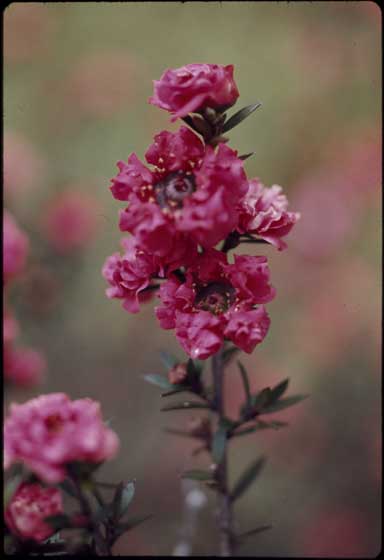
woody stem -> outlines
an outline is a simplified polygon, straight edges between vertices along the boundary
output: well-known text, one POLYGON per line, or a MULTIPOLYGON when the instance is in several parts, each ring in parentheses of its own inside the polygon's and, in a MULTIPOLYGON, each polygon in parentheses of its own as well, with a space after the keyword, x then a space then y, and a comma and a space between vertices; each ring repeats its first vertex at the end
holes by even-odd
MULTIPOLYGON (((229 494, 228 484, 227 461, 227 443, 222 458, 222 459, 216 470, 215 476, 216 476, 218 499, 218 509, 217 518, 220 536, 220 556, 227 557, 233 555, 233 527, 232 529, 233 517, 232 506, 229 494)), ((223 383, 224 377, 224 367, 222 353, 222 349, 212 357, 212 368, 214 392, 214 401, 215 409, 219 417, 219 422, 223 421, 224 415, 223 383)))

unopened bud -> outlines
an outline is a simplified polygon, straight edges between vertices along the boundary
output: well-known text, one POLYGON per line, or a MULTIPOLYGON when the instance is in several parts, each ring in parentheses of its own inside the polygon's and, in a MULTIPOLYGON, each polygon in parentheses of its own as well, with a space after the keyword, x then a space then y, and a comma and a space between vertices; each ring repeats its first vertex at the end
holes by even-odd
POLYGON ((175 366, 170 370, 168 374, 168 378, 171 384, 179 384, 183 383, 186 379, 187 375, 187 364, 185 363, 180 363, 175 366))

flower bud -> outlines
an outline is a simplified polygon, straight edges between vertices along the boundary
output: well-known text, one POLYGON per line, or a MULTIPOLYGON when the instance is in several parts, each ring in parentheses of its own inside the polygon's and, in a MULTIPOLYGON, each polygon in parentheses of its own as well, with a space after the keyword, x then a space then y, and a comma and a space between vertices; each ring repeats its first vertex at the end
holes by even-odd
POLYGON ((184 382, 186 380, 187 376, 187 364, 185 363, 180 363, 176 365, 169 371, 168 376, 170 383, 175 384, 180 384, 184 382))

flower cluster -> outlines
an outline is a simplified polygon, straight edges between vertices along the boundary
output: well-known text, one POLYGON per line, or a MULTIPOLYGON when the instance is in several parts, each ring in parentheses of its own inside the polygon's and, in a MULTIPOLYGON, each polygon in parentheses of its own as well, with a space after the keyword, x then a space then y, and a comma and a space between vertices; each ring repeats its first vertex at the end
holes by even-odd
MULTIPOLYGON (((37 384, 42 380, 46 367, 45 359, 40 352, 29 348, 17 346, 16 342, 19 332, 19 326, 10 309, 8 303, 5 304, 3 318, 3 354, 4 376, 7 381, 24 386, 37 384)), ((22 276, 25 270, 29 247, 29 240, 27 236, 20 228, 14 218, 8 210, 4 210, 3 221, 3 282, 4 296, 7 296, 13 282, 22 276)))
POLYGON ((244 157, 228 146, 224 133, 244 118, 237 113, 225 127, 225 111, 235 103, 239 94, 233 75, 233 65, 190 64, 182 68, 165 71, 160 80, 154 82, 154 94, 148 102, 171 113, 173 121, 180 117, 191 127, 182 126, 175 132, 161 131, 145 153, 146 165, 133 153, 125 161, 118 161, 118 174, 113 178, 110 189, 114 198, 127 204, 120 212, 119 225, 121 231, 130 233, 132 237, 122 240, 124 254, 116 253, 106 260, 102 272, 109 285, 106 292, 108 297, 122 299, 125 310, 136 313, 141 302, 149 299, 158 288, 161 304, 155 311, 162 328, 175 330, 177 339, 190 357, 205 359, 217 352, 225 340, 229 340, 248 353, 265 338, 269 327, 269 318, 263 305, 273 299, 275 293, 269 282, 269 271, 266 257, 236 255, 231 265, 226 254, 243 241, 257 243, 266 242, 281 250, 287 246, 282 238, 287 235, 299 218, 299 213, 288 212, 288 202, 280 186, 264 187, 258 179, 248 179, 244 169, 244 157), (221 251, 216 248, 222 242, 221 251))
POLYGON ((10 412, 4 423, 4 465, 7 470, 13 462, 21 462, 44 482, 52 484, 62 481, 67 475, 67 466, 74 462, 99 463, 114 456, 117 451, 119 442, 116 434, 103 423, 99 404, 87 398, 71 401, 64 393, 54 393, 46 395, 42 395, 23 404, 11 404, 10 412))

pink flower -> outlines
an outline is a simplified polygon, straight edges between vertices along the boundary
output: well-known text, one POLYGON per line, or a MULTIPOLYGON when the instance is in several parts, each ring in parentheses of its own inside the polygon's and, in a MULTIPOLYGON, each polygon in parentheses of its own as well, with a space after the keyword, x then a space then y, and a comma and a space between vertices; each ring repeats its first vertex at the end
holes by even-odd
POLYGON ((3 219, 3 265, 4 283, 8 283, 12 279, 20 274, 24 269, 29 247, 29 240, 25 234, 18 226, 14 218, 8 210, 4 210, 3 219))
POLYGON ((281 238, 287 235, 291 230, 293 226, 300 218, 300 213, 287 212, 288 201, 280 186, 274 185, 268 189, 257 179, 249 180, 249 187, 248 191, 240 205, 239 232, 255 234, 274 245, 280 250, 286 249, 286 244, 281 238))
POLYGON ((234 104, 239 95, 237 87, 233 77, 233 65, 224 66, 209 64, 191 64, 175 69, 167 69, 158 81, 154 81, 154 95, 148 99, 150 103, 172 113, 172 121, 185 116, 192 112, 196 112, 208 107, 221 110, 228 108, 234 104))
POLYGON ((78 188, 76 185, 56 196, 48 205, 42 217, 42 228, 49 241, 58 253, 66 253, 87 247, 94 237, 98 226, 98 218, 99 206, 95 198, 84 192, 74 189, 78 188))
POLYGON ((164 131, 157 135, 154 142, 146 152, 146 160, 157 167, 152 172, 142 164, 133 153, 129 158, 127 164, 118 162, 120 172, 112 182, 111 190, 116 199, 129 201, 128 207, 120 213, 120 230, 131 232, 146 251, 161 256, 169 255, 175 251, 175 243, 185 243, 187 236, 204 247, 212 247, 229 234, 237 225, 239 215, 237 206, 241 199, 247 192, 248 186, 243 167, 243 161, 238 158, 236 152, 221 143, 216 153, 209 145, 204 151, 204 146, 194 133, 182 126, 176 134, 164 131))
POLYGON ((52 393, 37 397, 21 405, 15 404, 10 405, 10 412, 4 423, 4 465, 6 469, 14 462, 22 462, 43 481, 52 484, 62 481, 67 475, 66 465, 73 462, 100 463, 112 457, 116 454, 119 444, 118 436, 103 423, 99 403, 87 398, 71 401, 68 396, 62 393, 52 393))
POLYGON ((4 360, 3 364, 4 368, 4 377, 6 381, 9 381, 19 386, 26 386, 31 387, 39 384, 42 382, 46 369, 46 361, 43 355, 38 351, 28 348, 22 348, 6 346, 4 349, 4 360))
POLYGON ((19 333, 19 327, 18 323, 9 309, 5 309, 3 317, 3 341, 5 346, 12 344, 18 335, 19 333))
POLYGON ((155 310, 162 329, 175 329, 176 336, 185 351, 193 358, 205 359, 215 353, 222 346, 224 338, 229 339, 249 354, 266 336, 269 326, 269 319, 263 307, 255 307, 261 303, 271 301, 275 295, 275 290, 269 283, 269 271, 266 257, 239 256, 235 255, 235 264, 228 264, 224 253, 211 249, 197 256, 192 266, 188 269, 185 281, 172 276, 160 287, 159 294, 162 304, 155 310))
POLYGON ((116 253, 107 258, 102 270, 103 275, 110 285, 106 291, 107 297, 114 298, 123 299, 123 307, 128 311, 136 314, 139 310, 139 295, 151 285, 151 277, 160 269, 154 257, 137 248, 134 238, 127 238, 121 241, 125 251, 122 257, 120 253, 116 253))
POLYGON ((37 483, 31 484, 23 483, 18 488, 11 500, 4 514, 5 521, 11 532, 21 539, 31 539, 40 542, 45 540, 53 534, 55 530, 47 523, 43 521, 47 517, 63 513, 62 497, 60 492, 57 488, 45 487, 37 483))
POLYGON ((234 312, 229 318, 229 320, 224 332, 225 336, 226 337, 233 341, 234 344, 246 352, 251 353, 256 345, 263 341, 268 331, 270 323, 270 320, 263 306, 253 310, 234 312))
POLYGON ((102 274, 111 286, 106 289, 106 297, 122 299, 124 308, 131 313, 137 313, 139 309, 139 303, 150 299, 153 294, 152 288, 156 285, 152 283, 152 278, 164 278, 168 274, 182 265, 188 264, 194 257, 197 252, 195 247, 188 238, 182 239, 180 235, 171 241, 173 249, 166 258, 152 255, 141 248, 134 237, 124 238, 121 242, 124 249, 123 255, 116 253, 107 258, 102 269, 102 274))
POLYGON ((23 196, 29 195, 31 191, 44 184, 46 173, 46 163, 34 144, 25 136, 18 132, 11 130, 7 130, 4 134, 4 193, 7 199, 17 200, 23 196))

